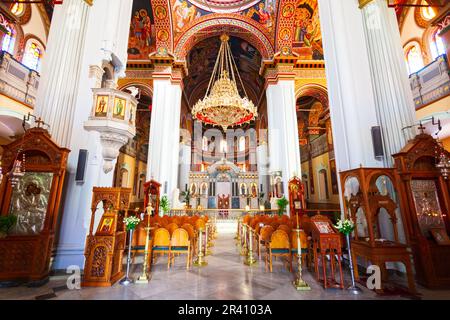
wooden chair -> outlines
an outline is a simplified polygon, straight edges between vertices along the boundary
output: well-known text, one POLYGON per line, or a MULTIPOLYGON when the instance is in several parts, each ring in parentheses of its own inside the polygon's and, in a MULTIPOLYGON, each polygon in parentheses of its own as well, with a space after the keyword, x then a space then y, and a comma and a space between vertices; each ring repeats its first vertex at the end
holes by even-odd
POLYGON ((274 221, 271 223, 270 224, 274 230, 277 230, 280 225, 281 224, 277 221, 274 221))
POLYGON ((179 227, 176 223, 173 222, 169 224, 165 227, 169 232, 171 236, 175 230, 179 228, 179 227))
POLYGON ((285 224, 283 224, 279 226, 277 230, 282 230, 286 232, 288 234, 290 234, 292 230, 292 229, 289 225, 285 224))
MULTIPOLYGON (((169 254, 168 255, 170 259, 170 251, 171 238, 170 234, 168 230, 164 228, 160 228, 155 231, 152 245, 151 260, 153 265, 154 261, 154 254, 159 255, 169 254)), ((170 266, 170 260, 169 258, 168 261, 168 269, 170 266)))
POLYGON ((169 254, 169 266, 174 263, 175 255, 179 255, 185 253, 187 254, 186 261, 186 267, 188 270, 190 266, 191 256, 191 243, 189 237, 188 231, 182 228, 177 228, 173 233, 171 238, 169 254))
POLYGON ((186 223, 182 225, 182 228, 186 230, 188 233, 191 244, 191 255, 192 257, 195 253, 196 255, 197 244, 196 233, 194 228, 191 224, 187 223, 186 223))
POLYGON ((273 270, 273 257, 280 257, 285 258, 290 267, 289 269, 292 273, 292 258, 290 244, 289 236, 285 231, 281 230, 277 230, 272 233, 270 241, 267 246, 267 250, 265 260, 266 272, 268 265, 271 273, 273 270))
POLYGON ((259 238, 257 243, 258 257, 260 257, 261 253, 261 245, 268 246, 266 245, 270 242, 270 238, 272 234, 275 230, 269 225, 265 225, 267 226, 262 227, 260 231, 259 238))

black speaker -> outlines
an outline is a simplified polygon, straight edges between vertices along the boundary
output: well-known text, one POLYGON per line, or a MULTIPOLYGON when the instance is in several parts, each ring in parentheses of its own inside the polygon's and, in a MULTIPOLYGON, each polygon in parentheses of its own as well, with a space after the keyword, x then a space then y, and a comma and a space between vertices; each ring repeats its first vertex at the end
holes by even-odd
POLYGON ((384 153, 382 137, 381 130, 380 126, 375 126, 371 128, 372 140, 374 153, 374 157, 378 159, 384 157, 384 153))
POLYGON ((80 183, 84 182, 85 173, 86 169, 86 165, 88 156, 88 150, 84 149, 80 149, 79 152, 76 172, 75 181, 80 183))

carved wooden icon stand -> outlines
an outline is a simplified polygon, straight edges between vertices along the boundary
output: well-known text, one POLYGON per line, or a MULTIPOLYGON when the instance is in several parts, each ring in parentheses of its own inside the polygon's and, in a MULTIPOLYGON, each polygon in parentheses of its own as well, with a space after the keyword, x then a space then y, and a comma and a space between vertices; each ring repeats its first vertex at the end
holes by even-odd
POLYGON ((8 145, 3 146, 4 150, 2 162, 2 170, 4 175, 0 189, 0 207, 2 216, 13 214, 19 218, 10 235, 0 240, 0 280, 39 281, 48 279, 51 255, 54 248, 55 229, 58 218, 58 214, 68 155, 70 150, 60 147, 53 142, 49 133, 44 128, 36 127, 26 131, 23 137, 8 145), (16 187, 12 187, 10 177, 5 174, 10 172, 16 158, 21 160, 25 153, 25 175, 21 177, 16 187))
MULTIPOLYGON (((346 189, 343 195, 344 211, 347 219, 348 218, 355 222, 354 238, 351 242, 355 279, 359 281, 359 276, 357 264, 357 257, 361 257, 367 262, 380 267, 383 282, 388 282, 388 275, 386 265, 387 262, 400 262, 404 264, 407 274, 409 291, 416 294, 416 289, 411 262, 411 255, 408 248, 408 244, 404 244, 399 241, 397 217, 396 213, 397 205, 395 201, 391 198, 390 192, 398 190, 397 181, 395 177, 394 169, 386 168, 359 168, 352 170, 341 172, 341 185, 347 188, 346 183, 350 179, 356 179, 358 183, 358 190, 350 195, 346 199, 346 189), (381 235, 380 220, 380 213, 383 212, 387 215, 391 224, 394 236, 392 240, 382 239, 381 235), (364 220, 367 225, 367 232, 360 229, 359 222, 364 220), (380 190, 380 183, 386 186, 385 190, 380 190), (359 233, 364 233, 364 237, 360 236, 359 233), (388 188, 388 181, 392 182, 388 188), (390 191, 389 188, 395 189, 390 191)), ((402 209, 402 220, 405 221, 402 209)))
MULTIPOLYGON (((437 142, 432 136, 425 134, 419 134, 412 140, 398 153, 393 156, 397 168, 396 173, 399 179, 399 189, 406 220, 405 228, 414 257, 416 276, 419 283, 430 288, 450 288, 450 245, 437 241, 433 234, 437 230, 448 236, 450 232, 450 183, 441 174, 440 170, 436 168, 436 152, 437 142)), ((446 152, 449 158, 450 153, 446 152)))
POLYGON ((92 211, 89 234, 86 241, 85 254, 86 259, 82 286, 86 287, 93 286, 105 287, 106 286, 111 286, 123 276, 122 265, 123 252, 126 244, 126 233, 123 222, 123 213, 128 209, 130 200, 131 192, 131 188, 107 188, 93 187, 93 196, 91 209, 92 211), (98 203, 103 203, 104 212, 94 235, 93 231, 98 203))
POLYGON ((301 216, 305 212, 306 208, 306 204, 304 194, 304 186, 300 178, 294 177, 288 182, 289 196, 289 200, 290 210, 291 216, 297 215, 301 216))
POLYGON ((310 218, 309 228, 311 228, 311 232, 313 244, 314 266, 317 280, 322 281, 325 289, 332 287, 344 289, 344 284, 341 260, 342 254, 341 235, 333 228, 331 220, 327 217, 320 215, 316 215, 310 218), (327 270, 327 255, 330 255, 330 263, 331 277, 328 277, 327 270), (335 269, 336 261, 339 269, 340 283, 336 283, 336 271, 335 269), (321 264, 322 270, 322 275, 320 275, 319 264, 321 264), (337 261, 335 260, 337 255, 337 261))

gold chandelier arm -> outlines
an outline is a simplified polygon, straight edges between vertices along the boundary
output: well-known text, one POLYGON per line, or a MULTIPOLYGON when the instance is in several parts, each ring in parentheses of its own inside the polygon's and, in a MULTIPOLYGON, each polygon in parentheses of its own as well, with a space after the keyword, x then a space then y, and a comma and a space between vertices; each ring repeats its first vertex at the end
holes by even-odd
MULTIPOLYGON (((247 93, 243 84, 243 82, 240 75, 239 71, 238 71, 236 63, 233 56, 231 56, 231 59, 233 64, 236 69, 240 83, 246 97, 248 97, 247 93)), ((230 52, 231 54, 231 50, 230 48, 230 52)))
MULTIPOLYGON (((214 67, 213 72, 210 79, 207 90, 206 91, 204 98, 206 98, 209 92, 214 79, 217 72, 218 67, 220 58, 218 59, 217 59, 214 67)), ((219 50, 219 58, 222 49, 222 45, 219 50)))

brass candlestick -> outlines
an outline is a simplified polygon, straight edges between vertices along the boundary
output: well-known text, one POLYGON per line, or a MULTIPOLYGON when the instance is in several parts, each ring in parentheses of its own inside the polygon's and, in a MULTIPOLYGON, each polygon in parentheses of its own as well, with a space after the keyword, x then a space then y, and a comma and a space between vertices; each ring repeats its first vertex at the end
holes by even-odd
POLYGON ((209 248, 210 244, 209 246, 210 237, 209 233, 210 229, 210 224, 208 221, 205 225, 206 229, 205 230, 205 242, 204 246, 205 256, 211 255, 212 253, 210 249, 209 248))
POLYGON ((241 235, 240 229, 241 223, 241 218, 238 218, 237 223, 237 228, 236 235, 234 239, 237 241, 237 245, 240 245, 240 241, 241 239, 240 235, 241 235))
POLYGON ((150 220, 152 209, 151 205, 149 205, 146 209, 147 214, 148 216, 147 227, 144 228, 146 232, 146 240, 144 252, 144 260, 142 273, 139 277, 135 282, 135 283, 142 284, 147 284, 151 278, 150 272, 146 272, 149 265, 148 260, 149 253, 150 231, 151 229, 150 224, 150 220))
POLYGON ((257 263, 257 261, 253 256, 253 241, 252 239, 253 235, 253 231, 250 226, 246 226, 249 230, 249 236, 248 253, 247 258, 245 262, 243 263, 249 266, 253 265, 257 263))
POLYGON ((293 282, 294 287, 299 291, 307 291, 311 290, 311 289, 307 283, 303 280, 302 275, 302 267, 301 246, 300 233, 301 231, 298 224, 297 223, 297 228, 293 230, 296 232, 297 236, 297 243, 298 249, 297 247, 298 261, 298 272, 297 277, 293 282))
POLYGON ((198 251, 197 260, 193 262, 193 265, 201 267, 207 265, 207 263, 204 259, 203 261, 204 254, 203 253, 202 236, 203 230, 201 229, 199 229, 199 236, 198 247, 198 251))
POLYGON ((247 254, 247 249, 248 249, 247 245, 247 241, 246 226, 247 225, 243 224, 241 225, 242 231, 242 242, 241 255, 244 256, 247 254))

